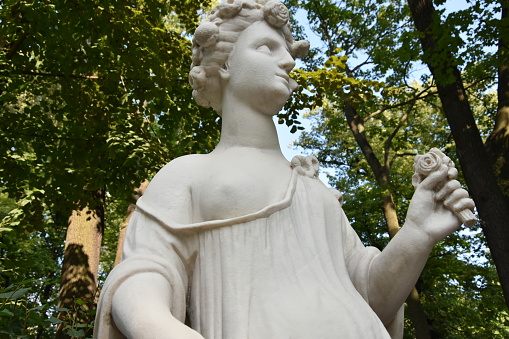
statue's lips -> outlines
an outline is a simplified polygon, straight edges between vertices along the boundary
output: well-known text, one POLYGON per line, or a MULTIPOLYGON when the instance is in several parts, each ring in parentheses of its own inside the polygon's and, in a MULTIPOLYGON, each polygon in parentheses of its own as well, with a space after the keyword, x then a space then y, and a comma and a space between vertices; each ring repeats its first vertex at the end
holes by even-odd
POLYGON ((289 76, 286 74, 276 74, 276 76, 280 77, 287 81, 288 83, 289 81, 289 76))

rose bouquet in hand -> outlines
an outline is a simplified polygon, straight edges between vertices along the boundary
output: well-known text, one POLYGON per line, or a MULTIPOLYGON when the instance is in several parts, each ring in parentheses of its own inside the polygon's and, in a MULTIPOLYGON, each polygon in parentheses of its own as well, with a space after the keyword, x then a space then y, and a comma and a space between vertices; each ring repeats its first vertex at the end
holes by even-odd
MULTIPOLYGON (((414 174, 412 178, 412 183, 415 188, 428 176, 433 172, 441 168, 442 165, 446 165, 449 168, 448 173, 448 180, 454 180, 458 173, 454 164, 449 157, 448 157, 437 148, 432 148, 426 155, 417 155, 414 160, 414 174)), ((457 210, 452 208, 449 208, 465 226, 470 227, 474 225, 477 219, 470 209, 457 210)), ((442 187, 444 183, 436 187, 437 192, 442 187)))

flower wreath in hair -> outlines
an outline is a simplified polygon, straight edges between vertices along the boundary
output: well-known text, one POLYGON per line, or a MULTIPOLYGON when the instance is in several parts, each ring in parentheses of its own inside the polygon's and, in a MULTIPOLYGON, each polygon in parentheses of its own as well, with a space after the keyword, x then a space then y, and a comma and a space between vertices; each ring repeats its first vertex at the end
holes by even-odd
MULTIPOLYGON (((195 95, 197 91, 204 91, 208 82, 207 66, 201 65, 203 58, 203 49, 214 45, 218 40, 220 32, 219 27, 222 23, 224 19, 232 18, 239 14, 243 8, 262 10, 265 21, 275 28, 282 29, 288 25, 288 32, 292 31, 288 23, 289 17, 289 13, 287 7, 279 1, 273 0, 227 0, 216 6, 212 11, 210 16, 197 27, 193 39, 193 45, 192 68, 190 74, 190 84, 194 90, 193 95, 199 104, 205 107, 209 107, 210 103, 207 99, 200 95, 195 95)), ((300 41, 292 41, 291 55, 295 58, 302 58, 306 56, 309 50, 309 43, 304 40, 300 41)))
MULTIPOLYGON (((200 47, 208 47, 216 42, 219 32, 218 25, 222 23, 221 20, 217 20, 217 18, 231 18, 239 14, 243 7, 251 8, 253 2, 241 0, 228 0, 216 6, 208 19, 210 21, 203 22, 197 29, 194 36, 194 40, 200 47)), ((276 28, 281 28, 287 24, 289 19, 289 12, 285 5, 278 1, 274 0, 266 1, 258 0, 258 4, 260 5, 264 3, 263 11, 265 20, 271 25, 276 28)))

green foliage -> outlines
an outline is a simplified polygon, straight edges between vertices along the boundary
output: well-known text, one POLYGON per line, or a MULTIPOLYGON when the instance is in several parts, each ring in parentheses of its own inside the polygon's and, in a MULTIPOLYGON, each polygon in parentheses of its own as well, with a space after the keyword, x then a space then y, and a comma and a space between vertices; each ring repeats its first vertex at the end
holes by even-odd
MULTIPOLYGON (((497 0, 478 0, 472 2, 466 8, 453 11, 446 11, 447 7, 441 6, 435 15, 441 20, 435 20, 432 30, 440 37, 436 42, 436 54, 426 53, 422 56, 422 60, 434 67, 439 65, 444 60, 448 61, 448 65, 458 66, 463 71, 463 75, 467 83, 483 82, 486 89, 494 84, 496 71, 504 60, 496 55, 499 34, 504 34, 502 29, 507 30, 507 22, 502 21, 497 15, 500 11, 502 2, 497 0)), ((442 74, 443 79, 435 79, 446 83, 452 80, 452 74, 442 74)))
POLYGON ((506 338, 509 333, 509 321, 507 309, 501 299, 500 286, 494 265, 485 244, 486 242, 480 229, 473 231, 463 231, 448 238, 438 247, 434 249, 419 282, 418 286, 421 291, 421 299, 425 310, 428 316, 432 333, 440 333, 442 338, 506 338))
MULTIPOLYGON (((62 236, 65 234, 60 228, 50 227, 43 232, 29 231, 25 228, 21 228, 15 225, 0 232, 0 337, 22 337, 31 338, 40 335, 46 337, 54 333, 55 329, 48 320, 48 314, 52 313, 57 297, 60 268, 57 261, 63 254, 62 236)), ((15 201, 2 195, 2 214, 6 216, 8 211, 16 206, 15 201)))
POLYGON ((83 190, 107 189, 110 194, 119 198, 127 198, 138 184, 171 159, 185 153, 210 149, 218 136, 217 119, 212 111, 199 108, 191 98, 187 78, 190 56, 190 42, 184 34, 196 27, 198 10, 208 2, 129 1, 116 3, 96 1, 95 5, 56 0, 49 2, 28 1, 7 2, 1 11, 2 29, 0 33, 2 39, 0 78, 3 94, 0 99, 2 126, 0 130, 0 175, 6 192, 21 202, 23 217, 33 217, 25 223, 40 228, 43 205, 68 212, 78 201, 82 207, 89 202, 83 190))
POLYGON ((173 158, 189 153, 199 153, 212 149, 219 136, 218 119, 214 111, 197 106, 192 98, 188 78, 191 52, 189 35, 198 24, 202 9, 210 4, 209 0, 188 1, 138 0, 117 1, 97 0, 90 2, 62 0, 40 1, 26 0, 16 1, 6 0, 0 6, 0 135, 0 219, 0 293, 25 293, 1 299, 0 327, 6 336, 50 337, 55 331, 55 326, 61 322, 72 337, 89 336, 93 306, 80 304, 79 295, 74 308, 66 311, 55 309, 67 221, 71 210, 96 203, 87 192, 101 190, 107 193, 105 211, 106 228, 102 258, 106 261, 100 268, 102 278, 111 268, 116 248, 117 231, 134 188, 173 158))
MULTIPOLYGON (((487 251, 485 241, 480 230, 476 228, 475 232, 462 232, 449 237, 435 248, 417 286, 432 332, 441 336, 447 333, 447 338, 481 337, 505 338, 508 333, 507 311, 504 304, 494 266, 487 251)), ((311 131, 302 133, 298 145, 310 150, 316 155, 323 166, 334 169, 335 175, 330 177, 330 184, 340 190, 344 196, 343 208, 354 228, 366 245, 384 248, 389 240, 386 223, 381 208, 381 196, 386 193, 380 187, 346 124, 345 117, 329 102, 325 101, 321 108, 310 113, 313 123, 311 131)), ((414 106, 407 123, 392 140, 390 153, 391 173, 391 191, 395 200, 399 219, 403 225, 407 207, 414 190, 411 183, 413 156, 417 153, 427 152, 430 144, 439 145, 451 158, 455 159, 455 150, 444 120, 438 115, 430 112, 437 109, 437 98, 429 97, 414 106)), ((377 156, 384 159, 386 141, 405 113, 398 109, 393 109, 366 120, 365 127, 377 156)), ((405 335, 409 338, 414 337, 412 326, 408 322, 405 335)))
MULTIPOLYGON (((342 191, 345 197, 344 208, 353 225, 367 243, 382 248, 386 240, 386 235, 380 244, 374 237, 385 233, 387 228, 381 208, 380 196, 384 193, 347 126, 346 118, 335 104, 326 100, 322 107, 311 112, 309 116, 314 120, 311 131, 302 133, 298 145, 314 151, 322 165, 335 170, 335 176, 331 178, 330 183, 342 191)), ((371 116, 364 121, 365 132, 370 139, 373 150, 382 163, 386 162, 390 170, 391 190, 398 206, 400 220, 404 220, 404 213, 413 192, 411 181, 414 155, 427 152, 430 145, 440 145, 454 159, 454 149, 444 120, 430 112, 437 103, 435 97, 428 98, 412 106, 410 111, 399 108, 387 109, 371 116)), ((359 111, 364 113, 365 106, 360 106, 359 111)))
POLYGON ((44 307, 40 306, 35 306, 27 300, 26 296, 30 290, 29 288, 24 288, 23 285, 12 285, 0 290, 0 323, 3 325, 0 331, 0 337, 13 337, 22 334, 22 337, 28 338, 30 333, 28 327, 33 324, 42 323, 38 312, 44 307))
POLYGON ((9 338, 16 337, 32 338, 37 336, 44 337, 53 337, 57 326, 63 322, 64 332, 71 333, 71 337, 91 337, 91 332, 93 328, 93 317, 95 313, 95 300, 76 299, 73 308, 69 310, 56 308, 60 279, 60 262, 63 255, 63 239, 65 239, 65 229, 46 222, 44 232, 32 231, 27 233, 26 228, 14 227, 0 236, 0 244, 1 250, 0 267, 0 323, 1 333, 9 338))
MULTIPOLYGON (((56 309, 56 303, 68 212, 90 202, 85 190, 106 189, 106 225, 100 279, 111 269, 118 229, 134 188, 174 157, 211 150, 218 137, 218 120, 213 111, 199 108, 191 98, 187 77, 191 57, 188 35, 197 25, 201 8, 210 4, 207 0, 194 1, 130 0, 119 2, 96 0, 89 3, 65 0, 39 1, 6 1, 0 7, 0 184, 4 188, 0 200, 0 337, 50 337, 59 323, 71 337, 87 337, 93 323, 92 301, 76 300, 73 309, 56 309)), ((306 108, 313 121, 313 130, 302 134, 299 145, 316 153, 322 164, 336 171, 330 182, 344 193, 346 213, 365 244, 383 248, 389 239, 379 199, 389 188, 395 199, 401 221, 412 194, 411 177, 412 156, 436 145, 454 159, 454 146, 443 118, 431 76, 419 69, 421 60, 430 61, 428 56, 420 54, 418 35, 414 30, 404 1, 360 0, 287 0, 290 11, 305 10, 310 26, 324 44, 314 48, 305 61, 305 69, 295 71, 293 75, 301 87, 279 118, 295 131, 300 128, 299 112, 306 108), (390 171, 391 187, 380 187, 347 126, 343 111, 345 105, 353 106, 363 121, 364 129, 376 156, 390 171)), ((508 336, 508 314, 501 298, 495 271, 481 234, 476 230, 452 236, 435 249, 419 282, 422 300, 433 335, 446 338, 502 338, 508 336)), ((457 56, 448 60, 462 69, 481 131, 485 137, 492 128, 497 102, 492 90, 494 71, 503 60, 496 57, 491 47, 495 46, 498 31, 503 33, 509 26, 493 16, 500 4, 495 0, 471 1, 467 9, 454 12, 439 11, 444 24, 433 28, 441 32, 438 47, 451 46, 457 56)), ((304 30, 297 21, 293 23, 299 36, 304 37, 304 30)), ((412 329, 408 327, 406 336, 412 336, 412 329)), ((438 58, 451 57, 440 53, 438 58)))
MULTIPOLYGON (((457 163, 455 147, 441 109, 433 78, 421 69, 420 61, 428 59, 420 54, 419 35, 414 29, 405 2, 401 1, 287 1, 294 11, 305 10, 312 30, 321 40, 324 46, 321 53, 314 52, 306 61, 307 68, 295 72, 294 76, 303 90, 292 97, 294 110, 305 110, 312 123, 312 130, 302 133, 297 145, 316 155, 323 166, 334 170, 334 175, 329 175, 330 183, 344 194, 344 209, 355 229, 365 244, 382 248, 388 243, 387 224, 381 208, 381 198, 391 194, 394 199, 400 224, 403 224, 407 207, 413 192, 411 183, 413 155, 426 152, 432 147, 439 147, 457 163), (346 106, 353 107, 361 128, 358 132, 367 138, 369 149, 389 175, 389 182, 381 186, 349 128, 345 113, 346 106)), ((481 232, 477 230, 454 234, 436 247, 419 281, 418 286, 432 337, 449 338, 503 338, 509 336, 507 312, 493 265, 481 232)), ((461 56, 456 59, 444 54, 438 57, 461 66, 482 136, 486 137, 492 129, 497 106, 496 93, 489 89, 493 84, 494 74, 493 51, 488 48, 496 41, 496 35, 489 36, 490 28, 500 24, 489 11, 496 6, 496 2, 486 1, 471 2, 472 9, 456 12, 439 12, 446 20, 441 36, 438 46, 453 45, 461 56)), ((416 337, 411 323, 407 320, 405 337, 416 337)), ((289 105, 286 112, 297 116, 289 105)))
POLYGON ((53 324, 59 326, 63 326, 63 332, 72 338, 92 338, 93 328, 94 328, 95 308, 93 300, 76 299, 73 305, 73 309, 70 310, 66 308, 57 308, 54 310, 60 313, 58 318, 50 316, 48 320, 53 324))

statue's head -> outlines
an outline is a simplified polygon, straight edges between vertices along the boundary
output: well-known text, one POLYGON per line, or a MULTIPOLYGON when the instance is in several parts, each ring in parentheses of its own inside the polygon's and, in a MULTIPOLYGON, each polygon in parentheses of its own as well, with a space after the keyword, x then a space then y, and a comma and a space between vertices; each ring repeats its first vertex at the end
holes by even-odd
MULTIPOLYGON (((291 28, 288 22, 289 16, 286 6, 279 1, 271 0, 228 0, 219 4, 212 10, 211 15, 202 22, 196 30, 193 39, 192 63, 189 77, 193 92, 193 96, 199 105, 215 109, 218 114, 222 114, 222 91, 220 71, 226 69, 228 58, 233 50, 239 36, 246 28, 259 21, 265 21, 273 28, 279 30, 286 41, 288 50, 293 58, 301 58, 307 55, 310 44, 306 41, 295 41, 291 33, 291 28)), ((297 87, 295 81, 291 80, 293 90, 297 87)))

